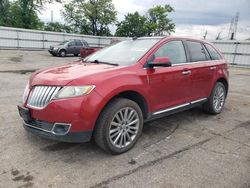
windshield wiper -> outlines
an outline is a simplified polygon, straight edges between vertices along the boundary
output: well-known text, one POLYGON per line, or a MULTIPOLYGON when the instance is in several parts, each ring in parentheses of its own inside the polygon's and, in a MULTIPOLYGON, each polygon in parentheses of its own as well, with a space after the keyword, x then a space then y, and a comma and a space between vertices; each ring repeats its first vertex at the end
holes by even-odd
POLYGON ((111 65, 115 66, 119 66, 119 64, 106 62, 101 61, 97 60, 93 60, 95 61, 89 61, 90 63, 103 64, 111 65))

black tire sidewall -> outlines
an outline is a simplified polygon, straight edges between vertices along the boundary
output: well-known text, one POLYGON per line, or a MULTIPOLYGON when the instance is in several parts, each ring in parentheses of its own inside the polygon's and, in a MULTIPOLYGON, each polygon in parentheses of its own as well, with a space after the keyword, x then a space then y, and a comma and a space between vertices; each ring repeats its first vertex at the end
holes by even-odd
POLYGON ((61 57, 65 57, 66 55, 66 50, 60 50, 59 53, 60 58, 61 57), (65 52, 65 55, 62 55, 62 52, 65 52))
POLYGON ((127 151, 133 147, 137 141, 140 136, 142 132, 143 126, 143 117, 142 112, 140 108, 135 102, 128 99, 125 99, 121 98, 121 99, 115 101, 105 109, 104 115, 100 120, 101 120, 100 123, 103 123, 103 126, 99 126, 103 128, 103 138, 104 144, 107 149, 104 149, 114 154, 119 154, 127 151), (134 109, 137 113, 139 117, 139 122, 140 120, 138 132, 134 140, 127 146, 123 148, 118 148, 114 146, 113 145, 110 140, 109 135, 109 130, 111 122, 116 113, 121 109, 127 107, 129 107, 134 109), (106 118, 104 119, 102 121, 102 118, 106 118), (105 113, 109 112, 106 115, 105 113))
POLYGON ((215 114, 217 114, 221 113, 221 112, 223 109, 225 102, 226 94, 226 90, 224 84, 223 84, 220 82, 216 83, 216 84, 213 90, 213 92, 211 97, 211 101, 212 109, 215 114), (215 94, 215 92, 218 87, 222 87, 224 91, 224 100, 223 105, 219 111, 216 110, 213 103, 215 94))

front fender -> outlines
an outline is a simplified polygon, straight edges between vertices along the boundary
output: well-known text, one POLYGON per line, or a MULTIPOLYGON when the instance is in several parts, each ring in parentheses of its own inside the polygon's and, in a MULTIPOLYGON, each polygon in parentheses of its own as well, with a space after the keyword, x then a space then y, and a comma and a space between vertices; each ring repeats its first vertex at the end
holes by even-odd
POLYGON ((150 105, 150 101, 148 101, 147 92, 148 94, 147 80, 143 76, 131 75, 127 75, 119 76, 119 75, 106 80, 100 84, 96 85, 95 91, 103 98, 102 104, 98 107, 102 109, 112 98, 118 95, 123 92, 132 91, 137 93, 144 97, 146 104, 147 102, 148 110, 151 111, 150 105))

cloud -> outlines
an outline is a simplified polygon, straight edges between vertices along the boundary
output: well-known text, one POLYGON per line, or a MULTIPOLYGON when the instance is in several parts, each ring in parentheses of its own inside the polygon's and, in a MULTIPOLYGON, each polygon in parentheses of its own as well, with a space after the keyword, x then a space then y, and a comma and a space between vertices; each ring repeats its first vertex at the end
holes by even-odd
MULTIPOLYGON (((179 24, 181 25, 177 25, 176 30, 174 34, 176 36, 189 36, 198 38, 202 38, 207 30, 207 39, 210 40, 215 40, 218 34, 220 33, 220 38, 226 40, 228 39, 229 30, 230 24, 210 25, 195 25, 179 24)), ((238 29, 236 37, 239 40, 244 40, 248 38, 250 38, 250 22, 239 22, 238 29)))
MULTIPOLYGON (((215 39, 218 33, 221 32, 221 36, 226 39, 228 35, 229 25, 231 20, 235 15, 238 10, 240 13, 240 20, 237 34, 237 38, 242 39, 249 38, 250 32, 250 0, 239 0, 235 1, 223 0, 211 0, 207 1, 203 0, 167 0, 169 1, 163 0, 113 0, 115 7, 118 12, 118 20, 120 21, 124 19, 124 15, 137 11, 143 14, 150 8, 156 5, 160 5, 169 4, 175 8, 175 12, 169 15, 172 20, 176 23, 176 35, 190 35, 191 32, 193 36, 202 37, 207 29, 208 33, 208 38, 215 39)), ((60 11, 62 9, 62 5, 58 3, 47 5, 47 9, 39 16, 43 21, 48 22, 50 21, 51 13, 51 9, 54 14, 54 21, 64 22, 61 16, 60 11)), ((115 27, 112 25, 112 31, 115 32, 115 27)))

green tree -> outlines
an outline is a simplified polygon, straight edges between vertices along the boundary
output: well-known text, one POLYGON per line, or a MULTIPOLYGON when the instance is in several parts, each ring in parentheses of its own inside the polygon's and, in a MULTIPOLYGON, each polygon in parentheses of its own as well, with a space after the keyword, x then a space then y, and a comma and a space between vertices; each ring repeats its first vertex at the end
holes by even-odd
POLYGON ((138 37, 145 36, 147 33, 148 32, 147 27, 147 19, 145 16, 141 16, 137 11, 134 13, 129 13, 126 15, 124 20, 117 24, 116 35, 119 36, 123 36, 132 37, 136 36, 138 37))
POLYGON ((10 27, 14 27, 30 29, 41 29, 43 24, 38 17, 37 13, 32 6, 31 1, 27 0, 19 0, 12 2, 10 7, 9 9, 9 13, 8 17, 9 19, 8 23, 10 27))
POLYGON ((72 31, 71 27, 67 25, 59 23, 60 22, 48 22, 50 23, 46 23, 44 27, 44 30, 47 31, 62 32, 71 33, 72 31))
POLYGON ((112 0, 88 0, 84 1, 80 0, 74 0, 64 5, 64 9, 62 12, 62 14, 67 23, 73 28, 74 32, 78 32, 83 34, 100 35, 110 35, 109 25, 114 24, 116 20, 116 16, 117 12, 116 13, 115 8, 112 2, 112 0))
POLYGON ((133 14, 129 14, 125 16, 125 20, 118 23, 117 26, 116 35, 119 36, 129 37, 134 36, 139 36, 137 37, 144 36, 153 34, 156 35, 161 35, 165 34, 164 32, 168 33, 169 34, 174 31, 175 27, 175 25, 172 21, 172 20, 168 18, 168 14, 174 11, 174 9, 169 5, 163 5, 165 6, 158 5, 148 10, 145 16, 141 16, 137 11, 133 14))
POLYGON ((37 14, 37 12, 38 12, 44 9, 44 5, 47 3, 50 3, 54 1, 60 2, 60 0, 11 0, 13 1, 5 0, 1 0, 0 3, 0 25, 4 26, 31 29, 40 29, 43 27, 43 23, 40 20, 37 14))
POLYGON ((148 25, 147 23, 148 30, 148 34, 153 33, 156 35, 161 35, 164 33, 162 32, 167 32, 169 34, 172 32, 174 32, 175 26, 171 19, 168 18, 168 14, 174 11, 173 7, 172 7, 168 4, 164 6, 158 5, 148 10, 148 25))
POLYGON ((0 24, 1 26, 5 26, 9 25, 7 24, 9 20, 7 15, 9 15, 9 12, 10 4, 9 0, 1 0, 0 3, 0 24))

